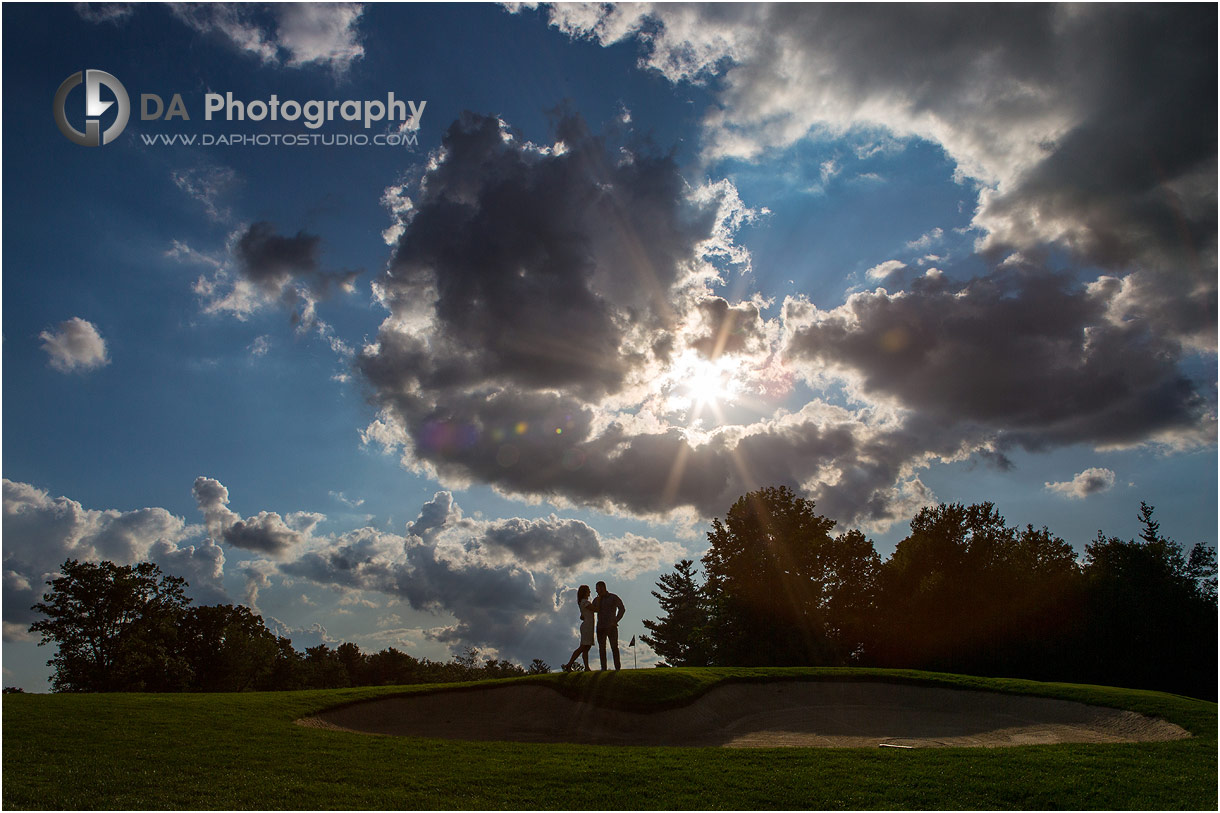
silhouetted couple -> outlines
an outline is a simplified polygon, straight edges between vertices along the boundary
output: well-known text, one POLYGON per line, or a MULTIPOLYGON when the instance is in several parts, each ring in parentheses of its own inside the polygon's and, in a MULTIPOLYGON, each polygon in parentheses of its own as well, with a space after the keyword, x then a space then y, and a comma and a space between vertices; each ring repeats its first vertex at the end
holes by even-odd
POLYGON ((605 582, 599 581, 596 585, 597 596, 590 601, 590 591, 588 585, 581 585, 578 590, 577 597, 581 620, 580 631, 580 644, 572 654, 568 663, 562 669, 569 672, 579 657, 583 657, 585 669, 589 670, 589 652, 594 642, 595 619, 596 615, 596 635, 599 648, 602 671, 607 669, 606 645, 608 640, 612 650, 615 671, 621 669, 618 636, 618 623, 625 614, 625 606, 618 596, 608 591, 605 582))

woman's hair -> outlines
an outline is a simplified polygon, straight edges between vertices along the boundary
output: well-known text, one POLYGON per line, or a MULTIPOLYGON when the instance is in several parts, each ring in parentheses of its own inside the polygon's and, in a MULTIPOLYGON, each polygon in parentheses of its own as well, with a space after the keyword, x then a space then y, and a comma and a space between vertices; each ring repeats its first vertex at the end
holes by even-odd
POLYGON ((583 612, 579 605, 580 602, 588 598, 590 591, 589 585, 581 585, 578 589, 577 597, 578 603, 578 612, 583 613, 583 612))

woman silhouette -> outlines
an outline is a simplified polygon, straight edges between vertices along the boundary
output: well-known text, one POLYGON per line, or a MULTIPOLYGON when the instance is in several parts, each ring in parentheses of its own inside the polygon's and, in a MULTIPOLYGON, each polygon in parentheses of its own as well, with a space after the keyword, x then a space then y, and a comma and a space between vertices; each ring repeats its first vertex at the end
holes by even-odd
POLYGON ((578 657, 583 656, 585 670, 589 672, 589 652, 594 642, 594 626, 595 614, 589 599, 590 589, 587 585, 581 585, 578 590, 577 601, 581 619, 580 631, 580 644, 573 652, 567 664, 562 667, 562 671, 571 671, 578 657))

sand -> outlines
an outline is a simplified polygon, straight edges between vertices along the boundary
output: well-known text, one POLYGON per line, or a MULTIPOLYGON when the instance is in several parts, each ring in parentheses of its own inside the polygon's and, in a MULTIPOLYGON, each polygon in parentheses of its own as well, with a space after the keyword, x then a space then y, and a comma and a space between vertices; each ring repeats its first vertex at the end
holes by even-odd
POLYGON ((1191 736, 1180 726, 1133 712, 1046 698, 893 683, 817 681, 731 684, 718 686, 687 706, 651 713, 616 711, 569 699, 549 687, 528 685, 430 693, 371 701, 329 710, 297 722, 303 725, 372 734, 467 740, 663 746, 781 747, 869 747, 914 748, 956 746, 994 747, 1064 743, 1111 743, 1176 740, 1191 736))

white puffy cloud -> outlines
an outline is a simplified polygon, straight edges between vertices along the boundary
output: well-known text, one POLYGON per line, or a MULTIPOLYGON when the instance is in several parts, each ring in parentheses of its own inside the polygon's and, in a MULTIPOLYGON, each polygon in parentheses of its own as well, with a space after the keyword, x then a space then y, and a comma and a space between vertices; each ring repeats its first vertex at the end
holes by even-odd
POLYGON ((364 50, 359 41, 358 23, 363 12, 363 5, 354 3, 290 3, 279 7, 279 21, 278 40, 280 47, 287 52, 286 65, 293 67, 316 64, 342 71, 364 55, 364 50))
POLYGON ((229 493, 227 488, 217 480, 201 476, 196 478, 192 488, 192 493, 203 516, 207 533, 214 539, 222 538, 226 529, 240 519, 239 515, 227 508, 229 501, 229 493))
POLYGON ((1108 468, 1092 467, 1079 473, 1070 481, 1051 483, 1045 483, 1046 488, 1068 498, 1079 499, 1107 491, 1112 488, 1116 480, 1116 473, 1108 468))
POLYGON ((204 603, 227 602, 222 580, 225 557, 222 550, 209 539, 198 539, 198 530, 162 508, 145 508, 128 511, 86 509, 79 503, 65 497, 51 498, 47 492, 28 484, 3 479, 4 592, 4 620, 10 624, 27 625, 35 619, 30 607, 42 596, 46 581, 58 574, 59 567, 68 559, 95 561, 107 560, 126 565, 142 561, 155 561, 164 572, 188 579, 188 594, 204 603))
POLYGON ((942 240, 944 233, 940 227, 935 227, 918 238, 907 243, 907 248, 923 251, 928 249, 937 244, 942 240))
POLYGON ((315 622, 311 624, 295 627, 273 616, 268 616, 265 620, 266 625, 271 632, 277 636, 288 638, 292 640, 294 649, 300 651, 320 645, 332 646, 339 643, 321 623, 315 622))
POLYGON ((88 321, 76 316, 61 323, 55 328, 42 331, 39 336, 42 341, 42 349, 48 354, 50 367, 64 373, 83 372, 107 365, 110 361, 107 354, 106 344, 95 326, 88 321))
MULTIPOLYGON (((188 579, 188 594, 201 604, 230 603, 223 587, 225 552, 216 540, 273 556, 241 562, 237 573, 245 579, 244 603, 259 613, 258 602, 264 591, 309 583, 340 592, 340 607, 381 608, 376 593, 438 618, 430 630, 414 629, 415 638, 429 637, 458 648, 471 645, 521 660, 566 645, 574 624, 559 612, 569 610, 577 577, 603 572, 623 579, 666 567, 686 555, 679 544, 633 534, 606 538, 584 522, 552 516, 533 520, 514 518, 490 520, 465 517, 449 492, 439 492, 423 506, 402 535, 367 526, 321 537, 314 533, 324 514, 294 511, 285 517, 264 510, 244 520, 227 508, 228 490, 214 478, 198 477, 193 488, 205 525, 190 525, 160 507, 127 511, 86 509, 66 497, 55 498, 29 484, 3 480, 3 591, 6 640, 23 640, 34 615, 30 609, 66 558, 124 564, 153 560, 166 573, 188 579)), ((268 616, 269 629, 291 638, 297 648, 335 641, 321 625, 295 628, 268 616)))
POLYGON ((364 9, 361 4, 341 3, 325 4, 303 3, 283 3, 267 7, 256 4, 186 3, 172 6, 174 16, 200 34, 214 34, 224 37, 240 50, 255 56, 263 63, 273 65, 281 64, 294 68, 317 66, 340 72, 347 70, 353 62, 364 55, 357 27, 364 9))
POLYGON ((891 259, 883 262, 868 269, 865 274, 867 279, 871 281, 879 281, 885 279, 895 272, 900 270, 906 268, 906 264, 899 260, 891 259))
POLYGON ((559 518, 482 520, 465 517, 449 492, 441 491, 422 506, 403 536, 366 527, 335 536, 279 566, 285 575, 342 590, 376 592, 406 601, 415 610, 450 615, 453 621, 428 631, 428 637, 456 646, 474 645, 526 661, 542 649, 561 649, 571 634, 571 620, 558 614, 570 609, 571 580, 583 573, 609 572, 625 579, 668 566, 685 554, 678 544, 631 534, 607 539, 583 522, 559 518))

